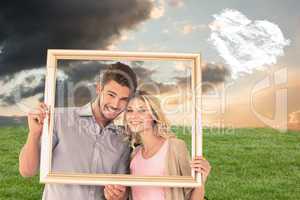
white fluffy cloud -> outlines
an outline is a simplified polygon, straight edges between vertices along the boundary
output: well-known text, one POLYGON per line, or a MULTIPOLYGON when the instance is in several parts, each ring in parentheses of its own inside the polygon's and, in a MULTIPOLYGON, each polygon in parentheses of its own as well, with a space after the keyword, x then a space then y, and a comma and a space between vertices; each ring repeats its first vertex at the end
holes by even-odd
POLYGON ((284 55, 284 47, 290 44, 289 40, 285 39, 283 34, 277 24, 264 20, 260 20, 252 21, 240 12, 236 10, 225 9, 219 14, 212 15, 215 19, 209 26, 211 30, 210 40, 216 48, 220 55, 231 68, 233 76, 235 77, 242 73, 251 73, 256 69, 262 69, 272 64, 277 63, 278 56, 284 55))

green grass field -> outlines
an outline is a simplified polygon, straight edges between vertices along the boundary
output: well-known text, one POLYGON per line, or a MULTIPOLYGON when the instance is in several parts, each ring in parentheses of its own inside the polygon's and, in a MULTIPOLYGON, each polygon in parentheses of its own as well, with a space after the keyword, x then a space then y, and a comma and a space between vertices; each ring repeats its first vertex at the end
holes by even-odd
MULTIPOLYGON (((206 186, 206 195, 209 199, 218 200, 264 200, 285 199, 296 200, 300 199, 300 132, 296 132, 280 133, 271 129, 265 129, 261 129, 209 130, 204 130, 204 155, 210 162, 212 166, 212 171, 206 186)), ((19 150, 26 141, 27 133, 27 129, 23 127, 0 127, 0 200, 36 200, 41 199, 43 186, 38 183, 38 177, 26 179, 22 178, 18 173, 18 158, 19 150)), ((181 129, 177 129, 176 134, 190 145, 189 136, 180 134, 181 129)))

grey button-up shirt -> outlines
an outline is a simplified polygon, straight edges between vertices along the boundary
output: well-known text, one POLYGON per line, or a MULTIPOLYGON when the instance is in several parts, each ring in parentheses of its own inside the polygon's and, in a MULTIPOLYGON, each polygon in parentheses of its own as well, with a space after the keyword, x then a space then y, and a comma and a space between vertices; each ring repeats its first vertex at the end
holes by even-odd
MULTIPOLYGON (((92 113, 91 103, 79 108, 56 108, 54 120, 53 146, 52 163, 52 172, 87 173, 125 174, 129 173, 129 164, 130 148, 128 142, 124 142, 123 128, 115 126, 112 122, 103 128, 97 124, 92 113)), ((64 184, 46 184, 44 189, 43 200, 64 200, 68 199, 73 200, 100 200, 104 199, 103 186, 72 185, 64 184)))

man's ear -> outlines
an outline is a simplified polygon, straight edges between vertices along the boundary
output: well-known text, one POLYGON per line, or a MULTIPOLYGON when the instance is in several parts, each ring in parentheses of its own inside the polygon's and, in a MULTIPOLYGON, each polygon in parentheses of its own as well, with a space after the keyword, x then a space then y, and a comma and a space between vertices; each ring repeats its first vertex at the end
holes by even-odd
POLYGON ((98 96, 101 92, 102 91, 102 87, 100 83, 96 83, 96 92, 98 96))

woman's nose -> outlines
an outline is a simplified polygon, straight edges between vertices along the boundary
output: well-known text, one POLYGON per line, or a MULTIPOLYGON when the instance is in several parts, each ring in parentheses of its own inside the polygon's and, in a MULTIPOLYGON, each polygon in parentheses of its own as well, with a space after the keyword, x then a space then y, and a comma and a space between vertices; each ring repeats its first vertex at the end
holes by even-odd
POLYGON ((131 111, 128 116, 130 117, 130 119, 140 118, 139 117, 139 113, 135 111, 131 111))

